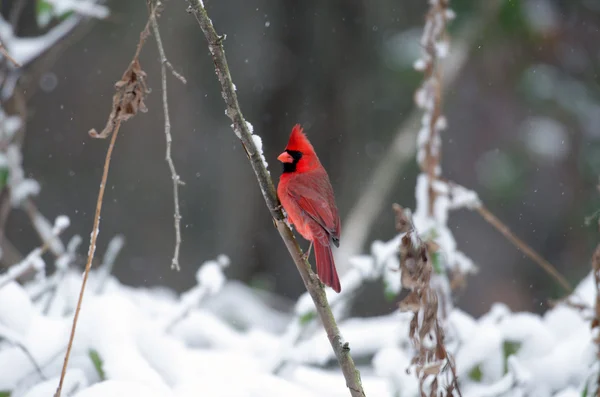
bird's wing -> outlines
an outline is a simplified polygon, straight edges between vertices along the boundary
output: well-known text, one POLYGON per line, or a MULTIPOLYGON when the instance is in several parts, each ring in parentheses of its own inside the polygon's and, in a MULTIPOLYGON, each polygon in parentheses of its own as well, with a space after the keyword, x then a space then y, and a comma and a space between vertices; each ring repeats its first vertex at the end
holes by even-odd
POLYGON ((340 223, 337 208, 336 209, 332 189, 326 174, 324 179, 322 175, 314 175, 310 173, 304 173, 296 176, 295 183, 288 185, 288 193, 298 204, 304 212, 308 216, 324 229, 333 240, 337 247, 339 243, 340 223))

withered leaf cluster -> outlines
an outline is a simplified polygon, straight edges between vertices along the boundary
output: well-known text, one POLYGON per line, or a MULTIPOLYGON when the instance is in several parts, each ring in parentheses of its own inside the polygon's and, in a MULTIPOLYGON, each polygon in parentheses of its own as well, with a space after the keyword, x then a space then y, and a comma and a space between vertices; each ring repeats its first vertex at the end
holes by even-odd
POLYGON ((451 380, 445 388, 445 394, 451 396, 455 390, 460 395, 452 358, 448 353, 444 344, 445 335, 438 316, 438 297, 436 292, 430 285, 433 268, 428 254, 440 248, 433 242, 423 242, 419 236, 405 210, 399 204, 394 204, 393 209, 396 216, 396 227, 399 233, 405 233, 401 240, 399 249, 401 278, 401 285, 411 292, 399 303, 400 310, 414 313, 410 325, 409 335, 416 352, 411 364, 415 365, 420 387, 421 396, 425 397, 425 382, 431 378, 429 386, 430 396, 438 396, 439 377, 448 366, 450 370, 451 380))
POLYGON ((146 84, 146 73, 142 70, 138 59, 135 58, 124 73, 122 77, 115 85, 116 92, 113 97, 112 109, 105 127, 99 134, 94 128, 89 131, 89 135, 94 138, 107 138, 113 131, 118 122, 126 121, 140 112, 148 112, 144 101, 145 97, 149 90, 146 84))

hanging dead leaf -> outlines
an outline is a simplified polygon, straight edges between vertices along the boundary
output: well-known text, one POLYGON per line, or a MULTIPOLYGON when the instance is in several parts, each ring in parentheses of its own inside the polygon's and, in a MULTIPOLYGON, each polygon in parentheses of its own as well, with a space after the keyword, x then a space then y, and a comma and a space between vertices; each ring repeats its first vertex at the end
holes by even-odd
POLYGON ((147 112, 147 108, 144 102, 145 97, 149 92, 146 82, 146 73, 142 70, 138 59, 134 59, 124 73, 121 79, 115 85, 116 92, 113 97, 113 102, 112 109, 105 127, 99 134, 94 128, 89 131, 89 135, 94 138, 106 138, 111 135, 117 122, 120 121, 126 121, 140 112, 147 112))

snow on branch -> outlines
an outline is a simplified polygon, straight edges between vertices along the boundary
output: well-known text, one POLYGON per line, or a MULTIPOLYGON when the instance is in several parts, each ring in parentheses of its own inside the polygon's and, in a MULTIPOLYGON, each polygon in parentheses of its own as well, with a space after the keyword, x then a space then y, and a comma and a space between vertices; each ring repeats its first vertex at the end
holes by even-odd
POLYGON ((68 34, 82 21, 82 17, 89 17, 103 19, 110 15, 107 7, 101 4, 96 0, 43 0, 47 7, 43 8, 37 12, 38 21, 42 26, 46 24, 53 18, 63 18, 60 22, 44 34, 36 37, 20 37, 15 34, 13 25, 0 16, 0 41, 4 49, 3 55, 8 56, 12 63, 13 67, 20 68, 28 64, 52 47, 68 34), (71 12, 75 13, 69 16, 71 12))
POLYGON ((48 235, 46 240, 42 246, 31 251, 21 262, 10 267, 8 271, 0 277, 0 289, 9 283, 18 279, 33 271, 37 275, 43 275, 45 271, 45 263, 41 256, 49 249, 53 242, 69 225, 69 218, 63 215, 56 218, 54 225, 48 235))

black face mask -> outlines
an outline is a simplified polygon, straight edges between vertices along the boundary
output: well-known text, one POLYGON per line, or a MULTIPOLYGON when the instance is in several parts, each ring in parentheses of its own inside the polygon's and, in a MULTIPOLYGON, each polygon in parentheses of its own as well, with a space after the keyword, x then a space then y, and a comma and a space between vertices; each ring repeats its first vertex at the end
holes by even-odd
POLYGON ((282 163, 283 165, 283 173, 288 173, 295 172, 298 161, 302 158, 302 154, 300 151, 286 150, 287 153, 293 158, 293 162, 289 163, 282 163))

